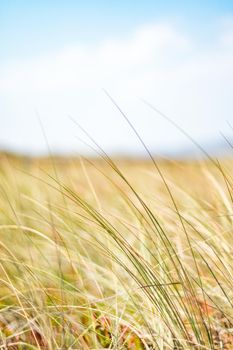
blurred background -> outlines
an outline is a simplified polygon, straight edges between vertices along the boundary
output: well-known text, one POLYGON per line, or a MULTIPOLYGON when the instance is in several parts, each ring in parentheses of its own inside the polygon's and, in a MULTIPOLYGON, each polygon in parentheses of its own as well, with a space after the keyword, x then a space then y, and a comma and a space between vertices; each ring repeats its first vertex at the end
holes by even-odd
POLYGON ((76 1, 46 1, 0 0, 0 13, 0 146, 2 150, 34 155, 42 155, 48 153, 93 155, 94 151, 86 143, 91 143, 87 136, 72 120, 77 121, 106 152, 115 155, 143 156, 145 151, 130 127, 119 111, 103 90, 108 92, 138 131, 152 153, 161 156, 187 156, 199 153, 198 149, 189 138, 180 131, 180 127, 211 154, 230 153, 233 134, 233 2, 229 0, 183 1, 132 1, 128 0, 108 1, 98 0, 76 1), (147 101, 175 122, 178 128, 146 105, 143 100, 147 101))

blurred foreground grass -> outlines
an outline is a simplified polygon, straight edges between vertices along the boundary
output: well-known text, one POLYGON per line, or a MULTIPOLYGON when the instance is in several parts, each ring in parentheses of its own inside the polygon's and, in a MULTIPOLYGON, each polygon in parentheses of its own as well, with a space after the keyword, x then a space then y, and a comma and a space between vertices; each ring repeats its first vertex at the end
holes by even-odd
POLYGON ((232 176, 233 164, 232 159, 223 159, 219 162, 203 161, 158 161, 159 172, 150 160, 112 160, 63 158, 51 159, 31 159, 1 154, 0 162, 0 349, 124 349, 128 350, 157 349, 163 350, 174 349, 233 349, 233 279, 232 176))

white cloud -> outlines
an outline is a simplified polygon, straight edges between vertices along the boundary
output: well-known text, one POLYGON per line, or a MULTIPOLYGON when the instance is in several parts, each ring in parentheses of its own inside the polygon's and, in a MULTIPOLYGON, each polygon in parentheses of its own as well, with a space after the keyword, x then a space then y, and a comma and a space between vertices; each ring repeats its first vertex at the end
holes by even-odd
POLYGON ((169 52, 173 54, 181 50, 186 50, 189 44, 186 38, 167 25, 156 25, 144 27, 138 30, 126 39, 108 41, 89 47, 75 45, 72 47, 67 47, 59 52, 40 57, 33 60, 20 62, 6 65, 1 86, 3 91, 13 92, 26 91, 54 91, 72 86, 88 86, 93 84, 95 86, 106 80, 119 80, 119 73, 123 79, 125 74, 135 73, 139 73, 149 65, 155 67, 161 65, 163 60, 169 52))
POLYGON ((4 99, 2 115, 5 119, 4 128, 5 135, 1 135, 2 141, 22 148, 31 147, 42 150, 40 132, 35 125, 34 108, 38 110, 45 121, 49 139, 54 147, 67 149, 76 143, 73 138, 73 126, 66 117, 67 114, 77 115, 90 131, 94 132, 106 148, 119 148, 134 147, 134 141, 129 141, 129 135, 114 109, 101 92, 102 87, 108 89, 119 101, 133 121, 141 130, 151 147, 170 144, 181 141, 179 133, 158 119, 153 121, 155 116, 131 96, 144 97, 175 117, 178 123, 183 126, 196 137, 210 137, 215 135, 221 126, 223 119, 232 120, 233 105, 231 93, 233 86, 233 21, 223 26, 210 47, 206 51, 200 43, 168 24, 151 25, 140 28, 122 38, 87 46, 75 44, 71 47, 67 47, 58 52, 23 61, 10 62, 0 66, 0 98, 4 99), (17 132, 12 131, 12 122, 18 125, 17 132))
POLYGON ((222 18, 220 21, 220 26, 221 28, 219 36, 219 41, 223 46, 224 47, 228 48, 233 49, 233 16, 229 16, 222 18))

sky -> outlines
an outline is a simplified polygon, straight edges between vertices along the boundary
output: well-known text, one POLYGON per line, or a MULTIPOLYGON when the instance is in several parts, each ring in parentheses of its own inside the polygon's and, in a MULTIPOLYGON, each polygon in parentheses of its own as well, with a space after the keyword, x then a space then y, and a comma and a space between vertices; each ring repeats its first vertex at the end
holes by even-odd
POLYGON ((166 115, 201 145, 224 143, 223 135, 233 140, 233 1, 174 1, 170 0, 160 1, 120 1, 89 1, 52 1, 0 0, 0 148, 30 154, 41 154, 49 151, 57 153, 93 153, 93 144, 83 129, 108 153, 127 154, 143 154, 143 148, 133 131, 118 109, 104 91, 108 93, 131 122, 151 151, 156 154, 168 154, 188 150, 195 148, 188 138, 174 125, 150 108, 144 101, 148 102, 166 115))

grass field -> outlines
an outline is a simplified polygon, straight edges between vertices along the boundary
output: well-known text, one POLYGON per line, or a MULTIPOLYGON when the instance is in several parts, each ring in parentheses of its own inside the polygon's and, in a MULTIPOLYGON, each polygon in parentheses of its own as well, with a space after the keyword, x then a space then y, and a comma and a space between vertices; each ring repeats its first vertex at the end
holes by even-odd
POLYGON ((54 159, 32 159, 1 154, 0 159, 0 344, 0 349, 77 349, 86 350, 103 348, 133 350, 146 350, 233 349, 233 228, 232 224, 233 166, 232 159, 192 161, 159 160, 156 164, 149 160, 101 159, 58 158, 54 159))

